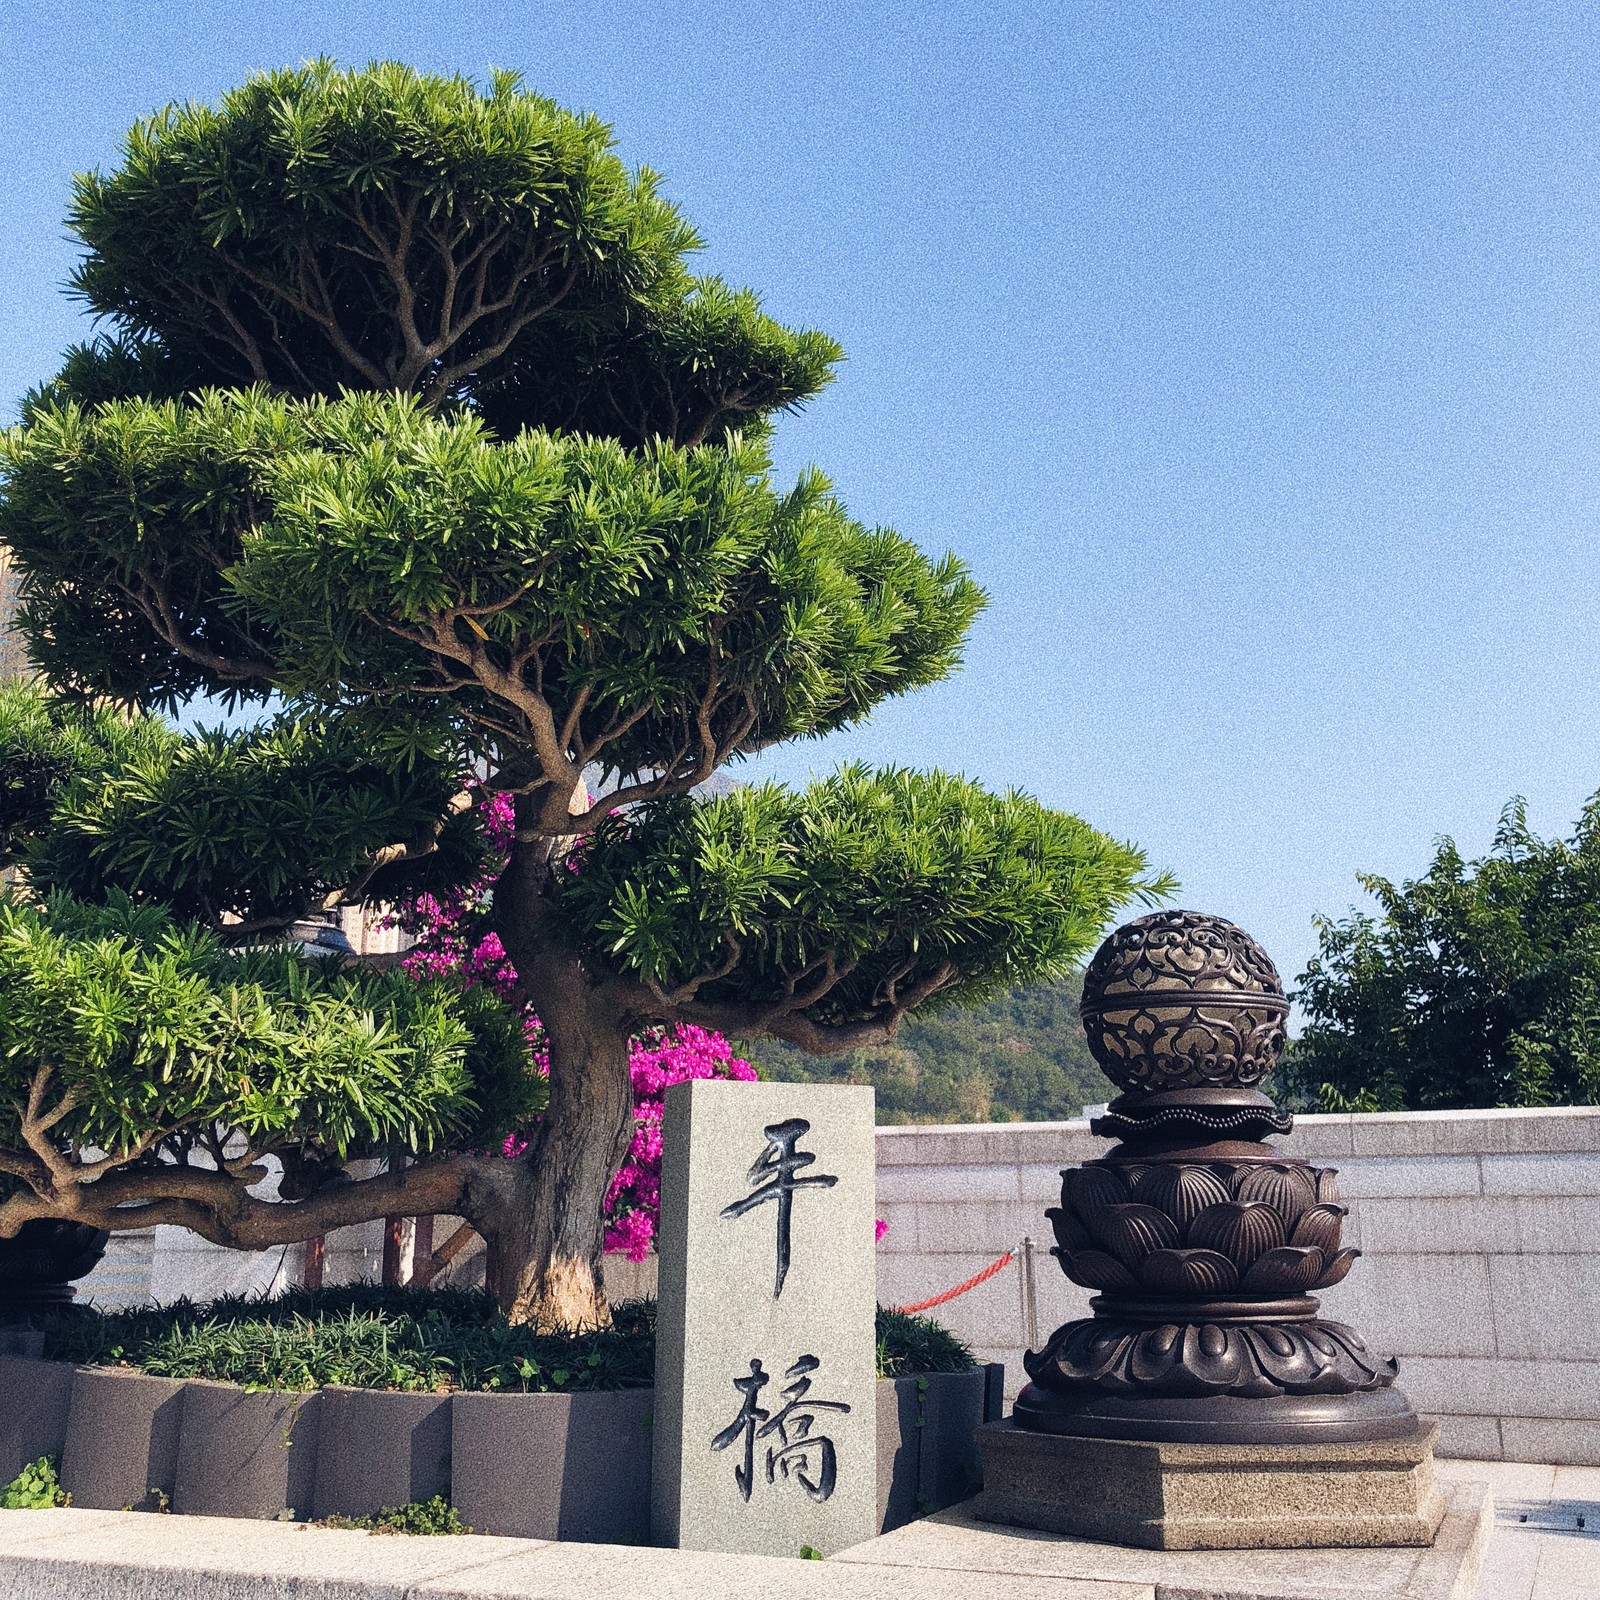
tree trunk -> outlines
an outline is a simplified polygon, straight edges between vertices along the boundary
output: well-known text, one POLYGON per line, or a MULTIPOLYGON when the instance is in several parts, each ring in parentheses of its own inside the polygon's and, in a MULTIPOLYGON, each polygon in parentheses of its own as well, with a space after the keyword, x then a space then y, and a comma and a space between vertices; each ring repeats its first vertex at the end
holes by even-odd
POLYGON ((520 846, 496 890, 496 923, 523 990, 543 1023, 549 1056, 549 1102, 517 1175, 515 1208, 496 1225, 498 1300, 512 1322, 529 1322, 542 1329, 601 1327, 610 1323, 610 1309, 602 1286, 603 1212, 610 1183, 627 1153, 633 1130, 633 1101, 629 1061, 630 1021, 604 989, 592 983, 579 960, 551 939, 537 882, 545 870, 533 847, 520 846))

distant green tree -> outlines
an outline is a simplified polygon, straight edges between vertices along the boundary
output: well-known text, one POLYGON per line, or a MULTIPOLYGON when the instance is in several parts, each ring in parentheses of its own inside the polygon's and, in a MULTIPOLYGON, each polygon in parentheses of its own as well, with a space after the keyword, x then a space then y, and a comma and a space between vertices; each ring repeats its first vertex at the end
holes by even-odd
POLYGON ((1600 1097, 1600 795, 1586 805, 1571 840, 1546 841, 1530 831, 1521 799, 1506 806, 1490 854, 1467 862, 1450 839, 1441 840, 1426 876, 1400 885, 1370 874, 1359 880, 1379 904, 1379 915, 1355 912, 1342 921, 1319 919, 1320 953, 1301 976, 1296 997, 1309 1020, 1280 1074, 1289 1087, 1328 1109, 1387 1110, 1595 1103, 1600 1097))
POLYGON ((1080 1117, 1083 1106, 1105 1100, 1111 1090, 1089 1052, 1077 1011, 1082 977, 1075 973, 1057 981, 1009 989, 969 1008, 914 1014, 904 1023, 893 1044, 853 1051, 841 1057, 815 1058, 772 1040, 749 1047, 763 1076, 783 1081, 871 1083, 876 1089, 878 1123, 1052 1121, 1080 1117))

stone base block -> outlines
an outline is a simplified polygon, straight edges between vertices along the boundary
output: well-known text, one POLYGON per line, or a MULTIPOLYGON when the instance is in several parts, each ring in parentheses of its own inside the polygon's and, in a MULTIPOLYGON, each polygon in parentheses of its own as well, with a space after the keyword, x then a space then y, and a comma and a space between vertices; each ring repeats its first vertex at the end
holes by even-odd
POLYGON ((984 1489, 967 1509, 979 1520, 1152 1549, 1183 1550, 1411 1546, 1430 1545, 1445 1512, 1434 1480, 1432 1451, 1437 1429, 1422 1426, 1410 1437, 1349 1443, 1304 1445, 1209 1445, 1124 1441, 1032 1432, 1009 1421, 986 1424, 976 1432, 984 1470, 984 1489))

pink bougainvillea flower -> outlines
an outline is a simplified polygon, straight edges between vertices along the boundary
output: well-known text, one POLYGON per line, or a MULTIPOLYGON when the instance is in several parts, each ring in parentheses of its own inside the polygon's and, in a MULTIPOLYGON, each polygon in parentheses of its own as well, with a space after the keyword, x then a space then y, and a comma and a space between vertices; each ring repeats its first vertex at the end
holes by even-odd
MULTIPOLYGON (((628 1152, 609 1189, 605 1209, 605 1250, 641 1262, 652 1248, 659 1216, 663 1094, 670 1085, 702 1077, 752 1082, 758 1076, 750 1063, 736 1056, 726 1038, 709 1030, 688 1025, 644 1034, 631 1041, 630 1058, 635 1124, 628 1152)), ((390 921, 413 935, 415 942, 402 961, 402 969, 417 977, 457 974, 468 984, 482 983, 508 999, 516 985, 516 972, 494 932, 479 932, 494 884, 509 858, 513 829, 512 797, 495 792, 478 809, 491 860, 478 879, 444 895, 422 894, 396 907, 390 921)), ((538 1018, 529 1012, 524 1021, 536 1067, 548 1074, 548 1056, 538 1018)), ((512 1159, 527 1150, 530 1130, 521 1130, 506 1140, 501 1153, 512 1159)))

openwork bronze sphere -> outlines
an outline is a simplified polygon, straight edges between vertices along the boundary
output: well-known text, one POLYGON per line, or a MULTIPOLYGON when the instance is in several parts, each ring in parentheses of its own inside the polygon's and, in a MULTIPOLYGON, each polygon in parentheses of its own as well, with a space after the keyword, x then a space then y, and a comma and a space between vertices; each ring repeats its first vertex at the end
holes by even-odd
POLYGON ((1105 940, 1086 971, 1080 1010, 1089 1046, 1102 1071, 1123 1090, 1162 1090, 1253 1087, 1271 1071, 1284 1045, 1288 1003, 1276 969, 1264 950, 1238 926, 1218 917, 1180 910, 1157 912, 1128 922, 1105 940))

